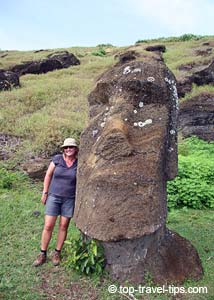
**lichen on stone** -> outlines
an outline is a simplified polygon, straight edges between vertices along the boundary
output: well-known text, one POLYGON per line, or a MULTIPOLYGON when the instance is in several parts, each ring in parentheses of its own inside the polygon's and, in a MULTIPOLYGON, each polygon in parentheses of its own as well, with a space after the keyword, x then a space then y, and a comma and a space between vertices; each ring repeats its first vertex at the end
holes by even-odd
POLYGON ((129 74, 131 71, 130 66, 126 66, 128 67, 125 67, 123 71, 123 75, 129 74))
POLYGON ((148 77, 147 80, 149 82, 154 82, 155 80, 155 78, 153 77, 148 77))
POLYGON ((152 119, 147 119, 147 120, 143 122, 141 121, 138 122, 138 126, 141 127, 143 127, 147 125, 152 124, 152 119))

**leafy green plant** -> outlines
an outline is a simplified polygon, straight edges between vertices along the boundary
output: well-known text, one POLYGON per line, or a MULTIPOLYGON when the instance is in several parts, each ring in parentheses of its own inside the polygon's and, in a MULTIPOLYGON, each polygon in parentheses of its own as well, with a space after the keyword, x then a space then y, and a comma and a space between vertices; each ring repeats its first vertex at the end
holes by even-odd
POLYGON ((10 189, 18 187, 22 183, 26 181, 26 178, 24 174, 21 174, 6 170, 5 168, 0 168, 0 189, 6 189, 10 190, 10 189))
POLYGON ((102 57, 106 55, 106 53, 105 49, 102 48, 104 47, 101 47, 97 50, 99 51, 96 51, 92 52, 92 55, 97 56, 101 56, 102 57))
POLYGON ((103 47, 101 48, 106 47, 114 47, 112 44, 108 43, 104 44, 98 44, 97 47, 103 47))
POLYGON ((65 241, 66 248, 65 249, 66 254, 67 258, 65 264, 66 267, 72 268, 77 271, 84 274, 88 275, 93 274, 99 275, 102 273, 104 266, 104 259, 103 250, 101 246, 97 241, 93 239, 88 240, 90 239, 85 240, 83 236, 84 235, 80 235, 78 239, 74 239, 65 241))
POLYGON ((189 33, 176 37, 175 36, 169 37, 163 37, 152 39, 145 39, 136 41, 136 44, 140 43, 157 42, 180 42, 192 40, 199 40, 207 36, 196 35, 189 33))
POLYGON ((214 143, 208 143, 199 139, 195 137, 187 139, 179 146, 179 153, 180 151, 179 159, 178 176, 172 181, 168 182, 167 190, 168 192, 168 205, 169 209, 183 207, 189 207, 197 209, 206 208, 214 208, 214 143))

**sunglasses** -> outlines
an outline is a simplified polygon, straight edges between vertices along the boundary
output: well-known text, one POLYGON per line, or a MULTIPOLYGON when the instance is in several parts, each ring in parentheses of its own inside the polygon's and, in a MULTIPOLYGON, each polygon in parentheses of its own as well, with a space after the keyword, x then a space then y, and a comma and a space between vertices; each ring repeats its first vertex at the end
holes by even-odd
POLYGON ((62 148, 65 149, 69 149, 70 148, 71 149, 76 147, 74 146, 66 146, 62 148))

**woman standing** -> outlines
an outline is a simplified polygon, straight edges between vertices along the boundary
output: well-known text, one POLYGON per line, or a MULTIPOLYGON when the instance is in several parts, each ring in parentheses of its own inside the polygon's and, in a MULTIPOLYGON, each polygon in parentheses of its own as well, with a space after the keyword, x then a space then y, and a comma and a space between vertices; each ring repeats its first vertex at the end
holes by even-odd
POLYGON ((45 221, 41 241, 41 250, 37 258, 33 264, 36 267, 41 265, 47 261, 47 250, 58 215, 60 215, 59 225, 56 248, 52 255, 52 261, 55 266, 60 264, 60 253, 67 235, 67 231, 71 218, 73 215, 75 203, 76 182, 77 160, 78 147, 74 138, 66 138, 61 148, 63 149, 63 153, 54 156, 49 166, 44 179, 44 187, 41 199, 41 202, 46 205, 45 212, 45 221))

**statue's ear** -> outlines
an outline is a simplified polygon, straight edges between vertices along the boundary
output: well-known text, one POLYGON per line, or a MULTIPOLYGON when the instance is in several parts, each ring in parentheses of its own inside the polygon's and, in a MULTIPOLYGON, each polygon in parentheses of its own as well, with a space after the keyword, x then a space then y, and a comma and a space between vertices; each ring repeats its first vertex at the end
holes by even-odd
MULTIPOLYGON (((177 143, 177 136, 175 137, 174 135, 172 138, 172 134, 169 133, 168 140, 169 141, 168 145, 166 161, 166 168, 165 170, 166 174, 166 178, 167 180, 171 180, 175 178, 177 176, 178 170, 178 162, 177 143)), ((175 135, 177 133, 173 134, 175 135)))

